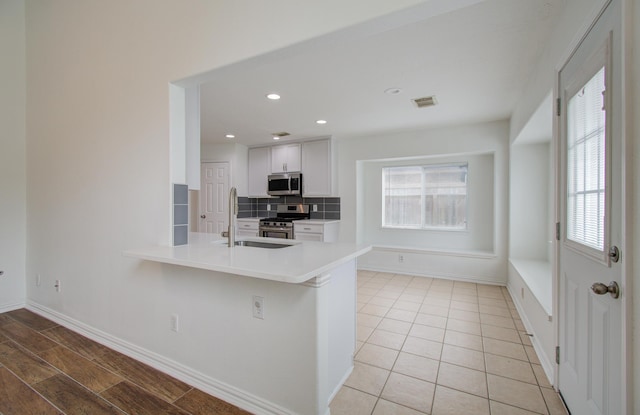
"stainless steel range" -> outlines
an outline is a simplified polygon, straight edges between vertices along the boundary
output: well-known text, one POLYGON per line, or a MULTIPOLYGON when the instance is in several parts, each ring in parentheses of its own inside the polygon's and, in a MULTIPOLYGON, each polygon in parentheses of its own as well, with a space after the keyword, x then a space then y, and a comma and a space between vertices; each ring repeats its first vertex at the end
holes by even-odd
POLYGON ((310 215, 310 206, 303 204, 281 204, 277 206, 277 216, 273 218, 265 218, 260 220, 259 227, 259 235, 262 237, 269 237, 287 239, 294 239, 294 234, 293 221, 303 219, 309 219, 310 215))

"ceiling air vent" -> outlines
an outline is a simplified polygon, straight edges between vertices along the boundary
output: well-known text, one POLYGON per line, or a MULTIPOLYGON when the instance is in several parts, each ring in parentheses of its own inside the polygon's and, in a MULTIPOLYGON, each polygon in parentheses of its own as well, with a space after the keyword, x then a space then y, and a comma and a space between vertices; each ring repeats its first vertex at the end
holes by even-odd
POLYGON ((423 108, 433 106, 437 104, 438 102, 435 96, 428 96, 430 97, 425 97, 417 98, 412 100, 417 107, 419 108, 423 108))
POLYGON ((274 137, 278 137, 280 138, 285 137, 290 135, 290 133, 286 132, 275 132, 277 133, 272 133, 273 138, 274 137))

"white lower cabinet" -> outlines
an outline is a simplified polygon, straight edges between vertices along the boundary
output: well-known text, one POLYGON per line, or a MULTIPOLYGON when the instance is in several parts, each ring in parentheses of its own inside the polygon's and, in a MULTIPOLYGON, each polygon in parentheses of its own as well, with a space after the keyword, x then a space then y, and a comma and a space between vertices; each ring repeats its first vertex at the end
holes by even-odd
POLYGON ((313 220, 309 221, 294 221, 294 239, 299 240, 327 242, 333 242, 337 241, 338 235, 338 229, 339 221, 316 221, 313 220))
MULTIPOLYGON (((338 238, 338 231, 339 221, 335 220, 302 220, 294 222, 294 239, 304 241, 336 242, 338 238)), ((254 237, 259 236, 259 218, 237 218, 237 230, 236 235, 243 237, 254 237)))
POLYGON ((317 241, 324 242, 324 236, 322 233, 318 233, 300 232, 294 231, 294 239, 296 240, 309 241, 317 241))
POLYGON ((256 218, 237 218, 237 231, 236 235, 239 236, 250 237, 254 237, 258 236, 259 228, 259 220, 256 218))

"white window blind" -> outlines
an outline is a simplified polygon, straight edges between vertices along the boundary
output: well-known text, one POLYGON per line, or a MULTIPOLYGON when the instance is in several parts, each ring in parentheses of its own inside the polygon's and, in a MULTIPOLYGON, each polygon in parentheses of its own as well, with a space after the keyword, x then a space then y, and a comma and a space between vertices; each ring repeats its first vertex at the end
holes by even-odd
POLYGON ((585 84, 583 88, 568 101, 567 108, 567 239, 601 251, 604 250, 605 198, 605 148, 606 150, 604 97, 605 85, 605 70, 603 66, 598 73, 585 84))
POLYGON ((449 229, 466 229, 467 223, 467 182, 468 164, 459 164, 389 167, 383 168, 383 227, 426 229, 440 228, 449 229))

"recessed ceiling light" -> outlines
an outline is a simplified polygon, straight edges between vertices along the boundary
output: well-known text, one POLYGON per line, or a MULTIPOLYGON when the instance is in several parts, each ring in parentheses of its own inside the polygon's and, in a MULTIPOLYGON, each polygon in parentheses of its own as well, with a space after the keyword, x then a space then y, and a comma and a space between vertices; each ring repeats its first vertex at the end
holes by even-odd
POLYGON ((325 120, 320 119, 316 121, 316 123, 321 125, 326 124, 327 124, 327 121, 325 120))
POLYGON ((402 91, 402 89, 398 88, 389 88, 384 91, 384 92, 389 95, 397 95, 401 93, 402 91))
POLYGON ((271 100, 279 100, 281 98, 279 94, 274 93, 270 93, 266 95, 267 98, 271 100))
POLYGON ((226 136, 225 134, 225 137, 230 139, 235 138, 235 135, 231 134, 227 134, 226 136))
POLYGON ((274 141, 275 140, 279 140, 281 138, 278 136, 273 136, 274 141))

